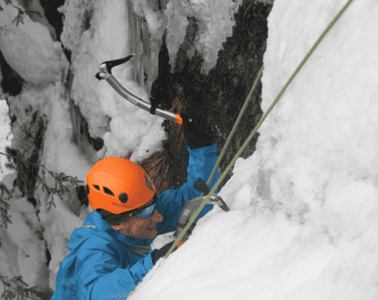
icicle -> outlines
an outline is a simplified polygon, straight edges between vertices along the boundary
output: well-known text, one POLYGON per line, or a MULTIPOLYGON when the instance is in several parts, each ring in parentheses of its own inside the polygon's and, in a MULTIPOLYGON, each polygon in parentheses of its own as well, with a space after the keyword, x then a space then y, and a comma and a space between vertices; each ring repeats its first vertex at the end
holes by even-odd
POLYGON ((143 66, 141 62, 141 56, 143 49, 143 45, 141 45, 141 26, 140 17, 135 13, 133 9, 133 5, 131 1, 127 1, 128 9, 128 19, 129 25, 130 31, 129 29, 130 43, 130 49, 131 53, 135 53, 135 59, 133 60, 134 66, 134 80, 142 87, 144 87, 144 78, 143 74, 144 74, 143 66))

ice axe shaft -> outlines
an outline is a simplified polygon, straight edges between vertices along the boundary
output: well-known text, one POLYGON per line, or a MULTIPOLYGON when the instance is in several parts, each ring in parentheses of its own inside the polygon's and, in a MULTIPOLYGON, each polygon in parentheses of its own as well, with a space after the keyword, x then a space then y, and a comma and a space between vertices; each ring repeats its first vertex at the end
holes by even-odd
POLYGON ((117 79, 112 75, 111 70, 112 68, 121 64, 125 63, 135 56, 133 54, 124 58, 108 61, 102 63, 99 68, 99 72, 94 76, 99 80, 106 80, 111 87, 119 94, 125 99, 135 105, 145 110, 164 118, 181 125, 183 121, 180 115, 175 113, 157 108, 153 105, 140 98, 131 92, 121 85, 117 79))

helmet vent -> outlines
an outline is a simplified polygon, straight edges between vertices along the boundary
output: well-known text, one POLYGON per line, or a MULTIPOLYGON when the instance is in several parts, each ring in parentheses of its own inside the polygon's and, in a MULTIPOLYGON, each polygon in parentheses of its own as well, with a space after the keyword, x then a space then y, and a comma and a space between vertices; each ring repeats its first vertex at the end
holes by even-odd
POLYGON ((93 185, 93 186, 96 190, 100 191, 100 189, 98 185, 93 185))
POLYGON ((108 195, 114 196, 114 193, 109 189, 105 187, 103 187, 105 193, 108 195))
POLYGON ((128 200, 128 195, 126 193, 122 193, 119 195, 119 199, 122 203, 126 203, 128 200))

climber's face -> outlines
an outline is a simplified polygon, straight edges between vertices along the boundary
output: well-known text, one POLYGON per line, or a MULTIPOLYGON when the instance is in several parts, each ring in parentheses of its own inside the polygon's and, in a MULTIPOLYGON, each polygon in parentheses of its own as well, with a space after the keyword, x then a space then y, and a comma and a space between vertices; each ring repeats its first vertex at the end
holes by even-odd
MULTIPOLYGON (((119 225, 111 226, 113 229, 118 231, 127 236, 137 239, 154 239, 157 235, 157 223, 163 221, 162 215, 158 212, 156 207, 154 211, 149 217, 143 219, 137 216, 133 216, 122 222, 119 225)), ((154 199, 153 199, 144 207, 147 207, 153 204, 154 199)))

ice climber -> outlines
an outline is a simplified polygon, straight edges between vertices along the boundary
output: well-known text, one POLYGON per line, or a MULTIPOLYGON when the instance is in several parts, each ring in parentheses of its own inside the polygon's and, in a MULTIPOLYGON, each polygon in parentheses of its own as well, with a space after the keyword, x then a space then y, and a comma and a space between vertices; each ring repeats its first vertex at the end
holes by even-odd
MULTIPOLYGON (((156 262, 167 253, 172 243, 166 245, 160 249, 151 251, 150 244, 157 235, 175 231, 182 206, 191 199, 202 194, 192 187, 199 177, 206 181, 217 161, 216 148, 214 141, 213 127, 207 125, 205 118, 193 115, 191 123, 187 117, 184 121, 184 132, 188 142, 189 162, 187 170, 187 182, 175 190, 169 190, 157 195, 155 186, 145 171, 138 165, 128 160, 117 157, 108 157, 101 160, 94 165, 87 174, 86 185, 90 205, 93 210, 86 219, 83 227, 74 230, 68 243, 69 252, 60 265, 56 280, 56 290, 51 299, 56 300, 78 299, 83 300, 125 299, 134 289, 156 262)), ((207 205, 197 219, 203 216, 212 209, 212 205, 207 205)), ((219 176, 218 170, 209 188, 214 185, 219 176)))

